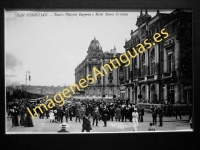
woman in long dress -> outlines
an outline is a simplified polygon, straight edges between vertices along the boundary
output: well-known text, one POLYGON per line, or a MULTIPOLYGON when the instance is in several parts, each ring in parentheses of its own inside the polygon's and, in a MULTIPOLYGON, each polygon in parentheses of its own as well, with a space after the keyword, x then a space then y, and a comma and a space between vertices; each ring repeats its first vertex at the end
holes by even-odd
POLYGON ((23 126, 24 126, 25 122, 25 108, 22 106, 21 105, 20 112, 20 125, 23 126))
POLYGON ((133 114, 132 112, 132 116, 133 120, 132 118, 133 124, 133 131, 137 131, 138 123, 138 115, 137 108, 135 108, 133 114))
MULTIPOLYGON (((27 127, 34 127, 32 119, 30 113, 29 114, 28 110, 26 110, 25 117, 25 122, 24 126, 27 127)), ((29 109, 31 108, 30 105, 27 105, 29 109)))

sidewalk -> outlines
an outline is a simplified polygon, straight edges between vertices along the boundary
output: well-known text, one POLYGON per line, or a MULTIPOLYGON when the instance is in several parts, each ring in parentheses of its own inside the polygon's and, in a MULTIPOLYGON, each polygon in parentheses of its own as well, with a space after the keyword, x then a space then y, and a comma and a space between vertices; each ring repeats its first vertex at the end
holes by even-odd
MULTIPOLYGON (((7 133, 18 133, 16 134, 25 133, 43 133, 41 134, 56 133, 61 128, 60 125, 62 123, 50 123, 49 119, 40 119, 37 117, 33 119, 33 121, 34 127, 24 127, 22 126, 9 128, 11 124, 11 120, 7 120, 7 133)), ((154 126, 156 131, 163 132, 183 131, 193 131, 190 127, 190 125, 187 121, 189 116, 187 115, 183 115, 181 121, 178 117, 177 121, 175 117, 163 117, 163 126, 159 128, 159 118, 157 118, 157 124, 158 125, 154 126)), ((109 132, 120 133, 125 132, 125 133, 129 132, 133 132, 133 123, 128 120, 126 121, 128 122, 118 122, 114 121, 107 121, 107 127, 102 127, 104 126, 103 121, 99 121, 98 126, 92 126, 92 127, 91 133, 102 133, 109 132)), ((152 121, 152 117, 150 113, 145 113, 144 117, 144 122, 139 122, 138 132, 148 132, 149 125, 152 121)), ((67 123, 69 127, 66 129, 71 133, 81 133, 82 125, 82 123, 76 122, 75 123, 75 119, 73 116, 73 121, 70 121, 67 123)), ((65 121, 65 116, 63 119, 64 123, 65 121)), ((91 126, 92 124, 92 119, 90 119, 91 123, 91 126)))

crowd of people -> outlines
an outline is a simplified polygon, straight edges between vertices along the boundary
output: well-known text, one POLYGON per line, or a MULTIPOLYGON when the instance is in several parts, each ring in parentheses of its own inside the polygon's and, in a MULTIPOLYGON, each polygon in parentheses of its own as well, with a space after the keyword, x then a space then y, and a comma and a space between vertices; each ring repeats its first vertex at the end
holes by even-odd
MULTIPOLYGON (((145 113, 144 108, 138 105, 131 104, 131 103, 127 104, 126 101, 117 101, 107 102, 103 100, 96 101, 94 100, 88 100, 70 99, 70 103, 66 103, 65 105, 61 106, 58 104, 52 108, 47 110, 41 106, 42 112, 38 109, 37 110, 40 119, 48 118, 50 123, 61 123, 72 121, 73 117, 76 122, 82 123, 82 132, 87 131, 85 132, 89 132, 92 130, 92 126, 98 126, 99 121, 103 121, 104 127, 108 126, 107 125, 107 121, 125 122, 130 121, 128 122, 133 122, 133 131, 137 131, 138 122, 144 122, 143 117, 145 113)), ((9 110, 9 114, 12 118, 12 125, 15 126, 19 126, 19 125, 27 127, 34 127, 31 117, 26 108, 27 106, 31 111, 35 106, 40 104, 21 103, 15 106, 9 110)), ((166 108, 156 106, 152 105, 150 110, 152 114, 152 124, 150 124, 150 127, 157 125, 157 115, 159 118, 159 126, 162 127, 163 125, 163 118, 166 114, 166 108)), ((181 118, 180 106, 177 104, 174 106, 176 119, 179 115, 180 120, 181 118)), ((192 117, 192 111, 190 110, 189 122, 192 117)), ((167 112, 171 115, 174 113, 167 112)), ((34 114, 34 112, 31 113, 34 114)))
POLYGON ((15 103, 11 106, 8 107, 8 116, 12 118, 12 127, 22 126, 27 127, 34 127, 32 119, 30 115, 30 114, 26 108, 32 108, 32 105, 30 103, 22 102, 20 103, 15 103))

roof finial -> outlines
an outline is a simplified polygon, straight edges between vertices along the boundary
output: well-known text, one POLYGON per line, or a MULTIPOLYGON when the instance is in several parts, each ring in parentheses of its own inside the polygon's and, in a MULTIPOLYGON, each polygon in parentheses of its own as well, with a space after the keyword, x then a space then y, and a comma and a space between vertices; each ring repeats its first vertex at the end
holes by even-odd
POLYGON ((96 40, 95 36, 94 35, 94 40, 96 40))
POLYGON ((142 10, 141 8, 140 16, 142 16, 142 10))

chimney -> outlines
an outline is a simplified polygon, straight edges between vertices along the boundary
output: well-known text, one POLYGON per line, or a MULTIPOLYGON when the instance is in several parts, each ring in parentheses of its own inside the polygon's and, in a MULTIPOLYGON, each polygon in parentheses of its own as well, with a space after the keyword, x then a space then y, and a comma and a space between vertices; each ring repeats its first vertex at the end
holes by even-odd
POLYGON ((113 53, 116 54, 116 49, 114 45, 113 53))
POLYGON ((159 12, 159 10, 157 10, 157 15, 159 12))

